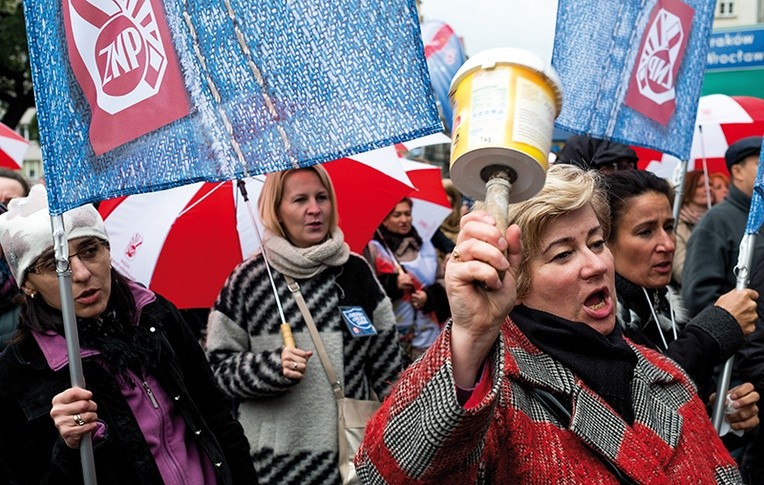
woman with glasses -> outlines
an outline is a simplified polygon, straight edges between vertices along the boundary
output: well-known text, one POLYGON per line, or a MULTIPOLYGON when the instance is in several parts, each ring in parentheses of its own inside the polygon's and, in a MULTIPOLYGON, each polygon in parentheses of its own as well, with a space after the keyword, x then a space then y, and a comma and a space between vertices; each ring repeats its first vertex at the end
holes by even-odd
POLYGON ((79 447, 82 436, 91 432, 97 478, 100 483, 117 484, 153 483, 200 484, 257 483, 257 478, 250 460, 242 428, 231 415, 228 399, 217 388, 203 353, 175 307, 165 299, 119 274, 112 268, 107 235, 101 217, 91 205, 65 212, 63 219, 67 233, 74 312, 81 346, 82 367, 87 389, 71 387, 51 229, 45 188, 36 185, 28 197, 11 201, 8 212, 0 216, 0 245, 23 295, 19 329, 0 359, 0 456, 12 483, 82 483, 79 447))

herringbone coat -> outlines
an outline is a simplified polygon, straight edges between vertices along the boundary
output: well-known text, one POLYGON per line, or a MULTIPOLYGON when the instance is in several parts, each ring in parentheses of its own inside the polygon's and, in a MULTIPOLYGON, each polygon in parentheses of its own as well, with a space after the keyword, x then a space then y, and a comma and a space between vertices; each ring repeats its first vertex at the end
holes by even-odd
POLYGON ((567 368, 532 345, 508 317, 490 359, 490 378, 485 380, 484 398, 467 410, 457 402, 450 358, 450 325, 422 359, 406 371, 390 396, 368 425, 365 440, 356 458, 359 475, 365 483, 438 483, 609 484, 619 482, 602 461, 610 460, 635 482, 645 484, 669 484, 740 483, 741 479, 735 464, 717 436, 691 381, 672 361, 651 350, 631 344, 638 358, 632 386, 635 421, 631 427, 607 404, 567 368), (544 407, 535 394, 528 392, 533 387, 545 389, 573 407, 569 423, 564 423, 544 407))

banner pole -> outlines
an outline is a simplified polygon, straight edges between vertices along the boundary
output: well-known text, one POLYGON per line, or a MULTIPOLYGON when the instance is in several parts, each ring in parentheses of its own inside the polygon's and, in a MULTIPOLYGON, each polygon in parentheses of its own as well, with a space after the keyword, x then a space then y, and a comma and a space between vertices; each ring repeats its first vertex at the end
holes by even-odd
MULTIPOLYGON (((71 384, 75 387, 86 389, 80 353, 80 348, 71 282, 71 272, 68 259, 69 254, 67 237, 62 215, 51 216, 51 222, 57 273, 67 351, 71 384)), ((82 435, 79 446, 82 468, 84 485, 97 485, 91 433, 82 435)))

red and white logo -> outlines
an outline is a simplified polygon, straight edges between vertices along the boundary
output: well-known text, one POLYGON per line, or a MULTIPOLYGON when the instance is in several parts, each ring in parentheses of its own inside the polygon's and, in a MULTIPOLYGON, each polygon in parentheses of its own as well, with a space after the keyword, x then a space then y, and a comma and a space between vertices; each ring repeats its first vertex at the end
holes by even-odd
POLYGON ((128 259, 132 260, 135 256, 139 247, 143 242, 143 238, 140 233, 135 233, 129 241, 127 246, 125 250, 125 255, 128 259))
POLYGON ((95 153, 100 154, 178 119, 190 112, 189 102, 166 22, 162 3, 158 0, 63 0, 66 35, 71 65, 76 78, 88 100, 92 114, 90 137, 95 153))
POLYGON ((630 81, 625 101, 627 105, 665 126, 673 115, 676 108, 676 79, 690 32, 694 9, 679 0, 659 0, 652 13, 643 37, 630 81))

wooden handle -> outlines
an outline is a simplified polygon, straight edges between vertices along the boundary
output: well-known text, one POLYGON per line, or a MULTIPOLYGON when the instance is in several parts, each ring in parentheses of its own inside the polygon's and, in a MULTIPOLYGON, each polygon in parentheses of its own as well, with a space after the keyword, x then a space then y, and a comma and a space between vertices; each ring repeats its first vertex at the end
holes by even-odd
POLYGON ((280 324, 280 330, 282 335, 283 343, 285 348, 295 348, 296 346, 295 342, 290 325, 286 323, 280 324))
MULTIPOLYGON (((508 219, 507 215, 508 211, 509 199, 511 191, 511 184, 510 177, 504 172, 499 171, 491 175, 486 183, 486 192, 485 205, 486 211, 497 221, 497 227, 501 232, 502 237, 505 236, 508 225, 508 219)), ((503 280, 506 271, 498 271, 500 280, 503 280)), ((506 250, 504 253, 507 256, 506 250)))

